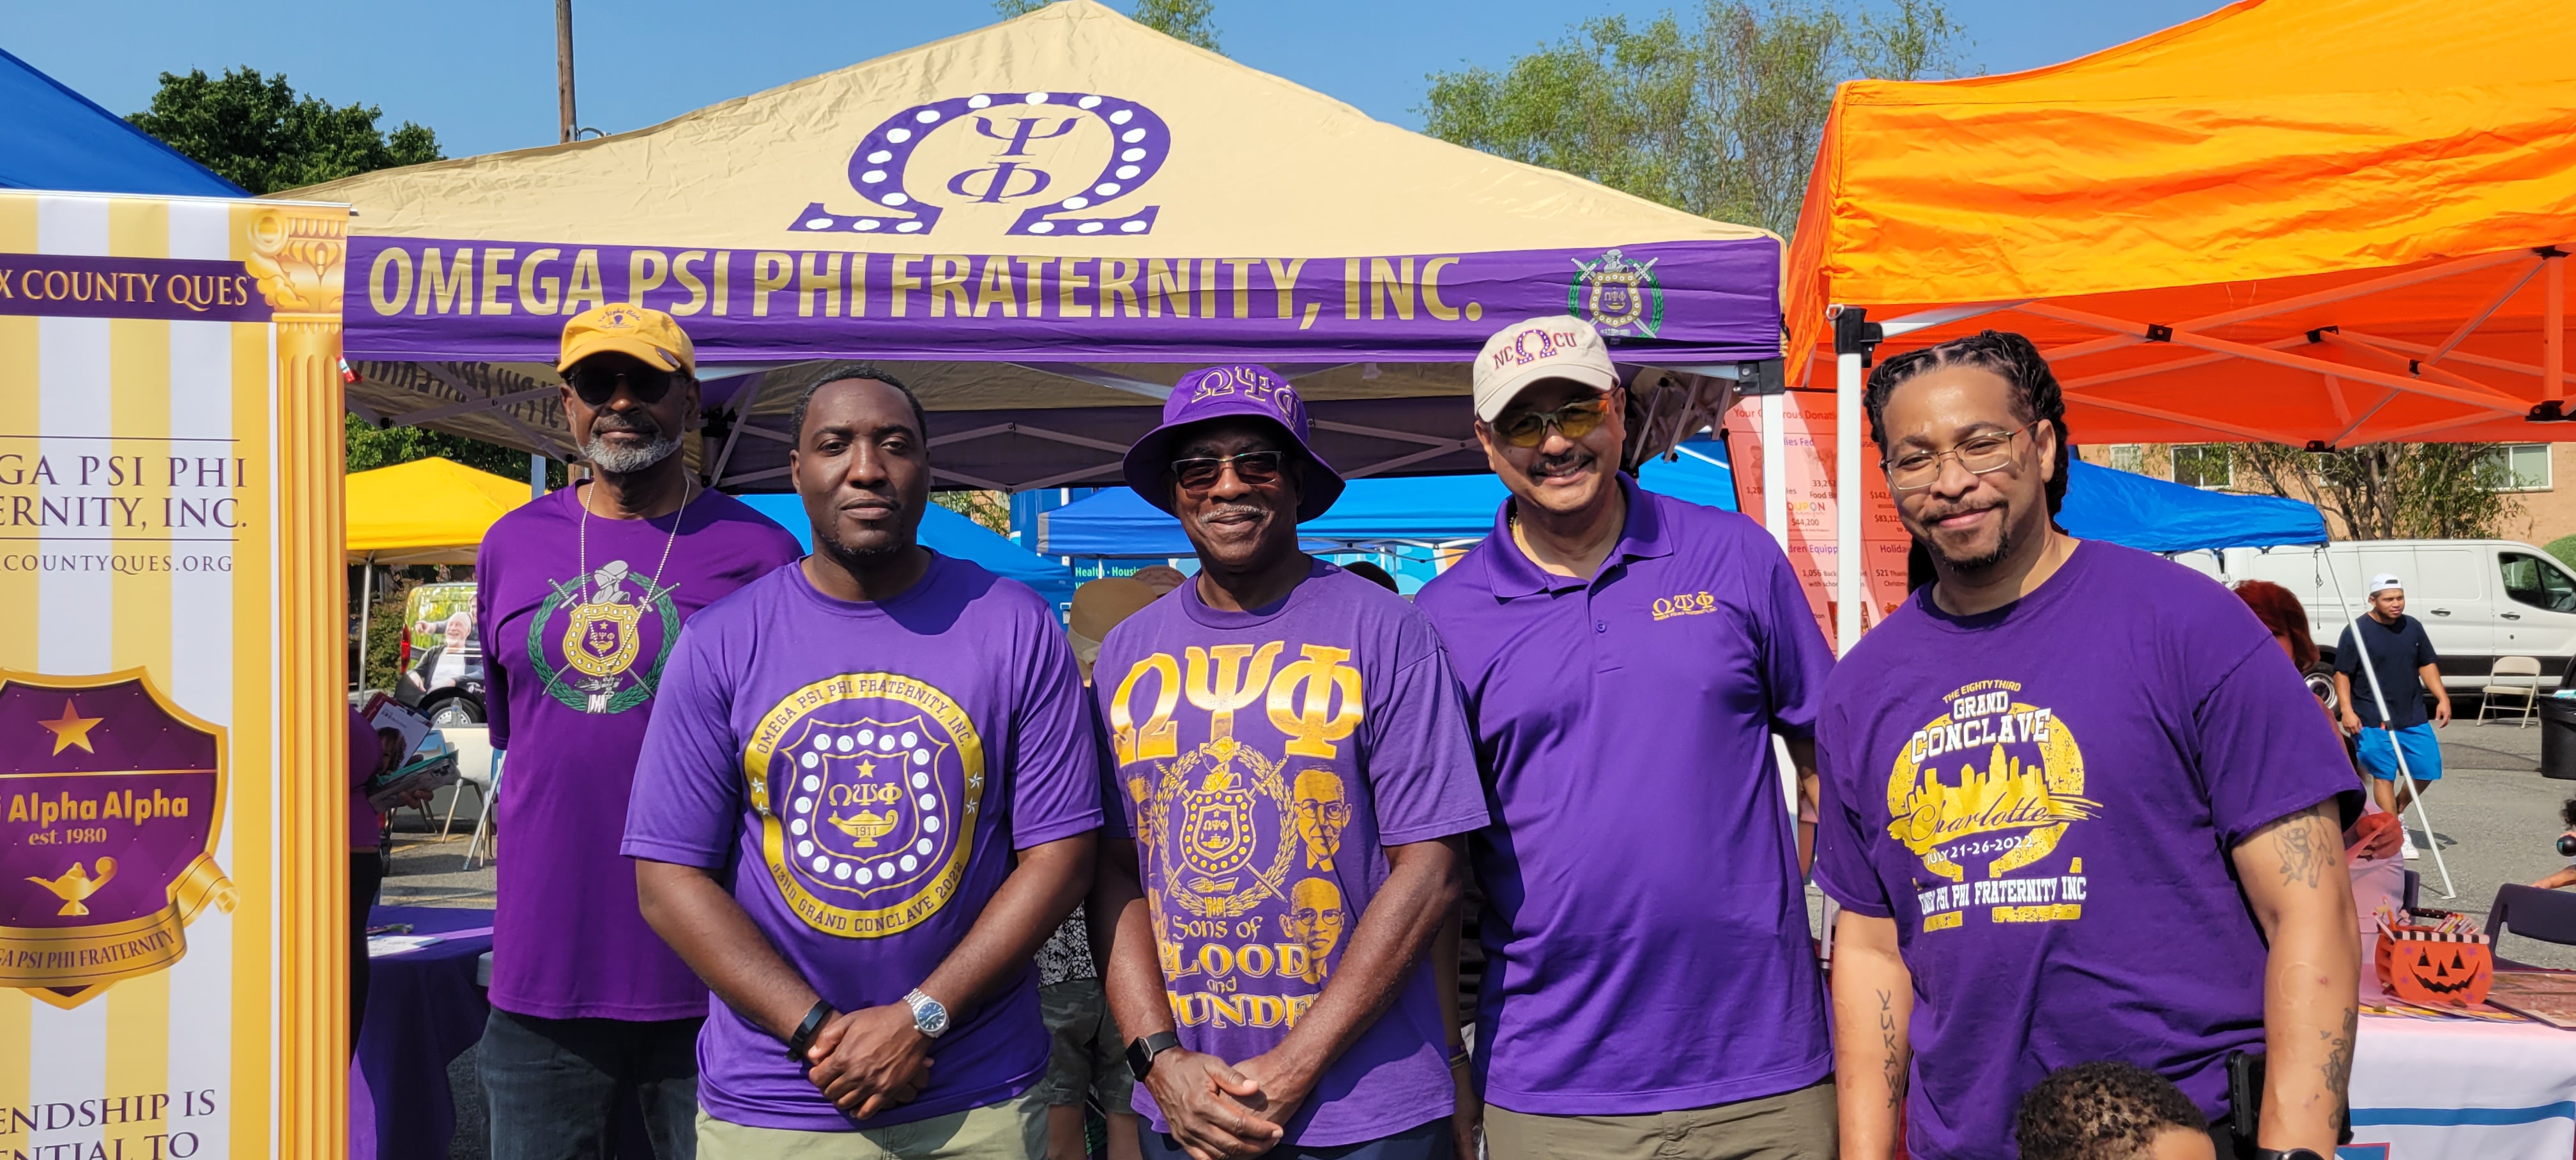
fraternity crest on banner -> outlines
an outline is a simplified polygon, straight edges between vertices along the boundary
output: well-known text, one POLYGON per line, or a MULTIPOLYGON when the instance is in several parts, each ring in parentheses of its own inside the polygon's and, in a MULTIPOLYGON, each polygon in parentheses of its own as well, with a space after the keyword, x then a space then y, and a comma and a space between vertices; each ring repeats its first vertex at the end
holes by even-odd
POLYGON ((0 852, 0 985, 16 987, 55 1007, 74 1008, 121 980, 166 969, 186 953, 184 926, 210 903, 229 914, 236 904, 236 889, 213 860, 223 799, 225 731, 178 710, 140 669, 100 676, 62 677, 0 670, 0 779, 7 783, 5 854, 0 852))
POLYGON ((1662 325, 1665 301, 1653 270, 1658 258, 1635 263, 1614 247, 1590 262, 1573 260, 1578 272, 1569 286, 1567 311, 1590 322, 1605 336, 1654 338, 1662 325))

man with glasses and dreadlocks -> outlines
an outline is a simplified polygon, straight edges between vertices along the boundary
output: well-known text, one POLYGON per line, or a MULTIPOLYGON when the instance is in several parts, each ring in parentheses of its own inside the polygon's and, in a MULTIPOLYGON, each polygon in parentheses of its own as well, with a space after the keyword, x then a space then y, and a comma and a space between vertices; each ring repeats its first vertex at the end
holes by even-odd
POLYGON ((1094 689, 1114 739, 1113 806, 1089 911, 1113 1015, 1126 1037, 1147 1158, 1409 1160, 1454 1155, 1456 1094, 1442 992, 1456 986, 1428 952, 1456 905, 1462 874, 1461 837, 1488 820, 1448 659, 1428 621, 1395 593, 1299 550, 1296 524, 1324 513, 1344 482, 1307 444, 1308 416, 1293 387, 1263 366, 1219 366, 1184 375, 1168 399, 1161 423, 1127 452, 1123 474, 1136 493, 1177 517, 1197 554, 1199 574, 1109 631, 1094 666, 1094 689))
POLYGON ((1479 933, 1487 955, 1474 1052, 1487 1144, 1496 1159, 1677 1157, 1827 1160, 1834 1155, 1834 1100, 1823 992, 1805 918, 1803 824, 1785 793, 1772 738, 1786 738, 1805 801, 1813 798, 1812 720, 1830 658, 1805 595, 1779 546, 1751 519, 1644 492, 1623 469, 1626 396, 1602 338, 1589 323, 1563 316, 1526 320, 1491 337, 1473 369, 1475 433, 1509 492, 1489 536, 1418 597, 1455 655, 1495 823, 1470 840, 1485 903, 1479 933))
POLYGON ((497 521, 481 545, 476 572, 492 746, 509 756, 497 816, 513 834, 513 855, 499 862, 489 1017, 480 1055, 493 1160, 576 1160, 615 1155, 614 1112, 625 1093, 640 1097, 649 1141, 662 1160, 694 1156, 698 1029, 708 1011, 708 991, 641 917, 632 865, 619 852, 637 760, 660 679, 684 618, 802 554, 795 538, 742 503, 700 487, 678 452, 700 417, 692 342, 666 313, 624 304, 590 308, 567 322, 561 338, 562 408, 592 477, 523 506, 497 521))
POLYGON ((2212 1122, 2219 1157, 2311 1159, 2335 1154, 2355 1040, 2356 941, 2334 798, 2358 789, 2337 740, 2284 651, 2234 593, 2151 553, 2069 537, 2052 523, 2068 481, 2065 404, 2055 376, 2026 337, 1990 331, 1890 358, 1873 373, 1864 401, 1899 516, 1938 574, 1854 646, 1827 679, 1816 730, 1823 781, 1815 870, 1819 886, 1839 903, 1832 984, 1844 1156, 1981 1159, 2012 1154, 2016 1100, 2055 1068, 2105 1059, 2137 1064, 2172 1080, 2212 1122), (2231 1095, 2231 1055, 2264 1056, 2263 1086, 2231 1095))

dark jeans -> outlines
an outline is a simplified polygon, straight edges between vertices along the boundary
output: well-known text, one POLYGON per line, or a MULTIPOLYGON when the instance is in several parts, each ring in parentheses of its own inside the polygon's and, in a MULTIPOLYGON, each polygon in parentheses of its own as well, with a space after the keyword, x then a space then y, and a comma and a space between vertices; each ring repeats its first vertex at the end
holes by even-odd
POLYGON ((697 1110, 695 1044, 703 1018, 647 1022, 600 1019, 548 1019, 516 1014, 493 1008, 480 1047, 480 1067, 490 1127, 489 1160, 609 1160, 619 1154, 615 1122, 620 1100, 631 1093, 638 1099, 653 1153, 662 1160, 694 1160, 697 1110))
MULTIPOLYGON (((1454 1154, 1452 1120, 1445 1117, 1406 1131, 1369 1141, 1329 1146, 1303 1147, 1291 1144, 1263 1154, 1263 1160, 1428 1160, 1454 1154)), ((1149 1160, 1189 1160, 1189 1154, 1172 1136, 1145 1129, 1139 1132, 1142 1155, 1149 1160)))
POLYGON ((348 1044, 350 1053, 354 1056, 367 1003, 371 972, 366 936, 369 916, 378 897, 385 872, 385 862, 380 851, 352 851, 350 855, 349 907, 350 911, 348 1044))

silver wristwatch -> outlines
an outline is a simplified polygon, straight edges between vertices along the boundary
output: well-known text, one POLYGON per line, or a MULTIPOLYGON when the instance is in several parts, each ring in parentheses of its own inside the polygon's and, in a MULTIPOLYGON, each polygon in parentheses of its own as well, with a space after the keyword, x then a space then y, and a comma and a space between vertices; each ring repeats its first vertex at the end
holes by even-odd
POLYGON ((934 1040, 943 1035, 950 1025, 949 1013, 943 1005, 916 988, 904 995, 903 1001, 912 1012, 916 1028, 926 1037, 934 1040))

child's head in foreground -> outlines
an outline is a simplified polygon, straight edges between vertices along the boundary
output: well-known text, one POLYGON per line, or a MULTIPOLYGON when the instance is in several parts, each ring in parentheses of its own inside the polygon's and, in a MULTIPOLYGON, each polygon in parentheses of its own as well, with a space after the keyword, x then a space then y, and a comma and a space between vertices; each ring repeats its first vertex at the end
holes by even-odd
POLYGON ((2023 1097, 2016 1119, 2015 1134, 2021 1160, 2216 1160, 2207 1121, 2194 1104, 2174 1084, 2153 1072, 2131 1064, 2105 1061, 2075 1065, 2054 1071, 2023 1097))

